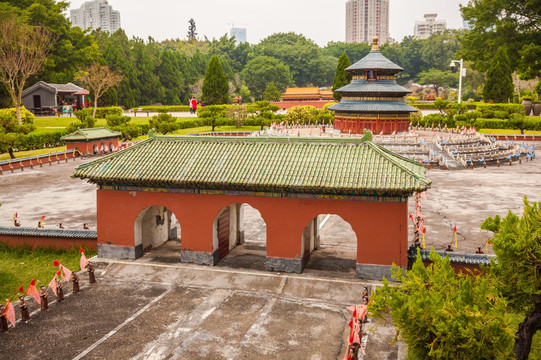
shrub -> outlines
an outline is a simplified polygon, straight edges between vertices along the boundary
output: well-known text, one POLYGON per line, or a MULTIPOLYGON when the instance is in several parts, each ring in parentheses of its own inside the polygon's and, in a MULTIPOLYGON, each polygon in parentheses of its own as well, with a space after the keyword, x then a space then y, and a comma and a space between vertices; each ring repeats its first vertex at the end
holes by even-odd
POLYGON ((188 119, 183 119, 179 121, 178 120, 179 128, 179 129, 183 129, 199 127, 203 126, 201 119, 197 118, 193 119, 194 118, 190 118, 188 119))
MULTIPOLYGON (((120 107, 98 107, 97 111, 96 112, 96 118, 105 118, 109 115, 122 115, 124 110, 120 107)), ((93 108, 90 108, 91 112, 92 114, 93 108)))
POLYGON ((508 119, 510 114, 524 114, 524 106, 520 104, 515 104, 510 103, 510 104, 477 104, 477 110, 481 113, 480 117, 485 118, 497 118, 496 113, 497 111, 500 116, 504 114, 500 112, 505 112, 506 115, 500 118, 508 119))
POLYGON ((147 106, 142 106, 134 108, 131 110, 136 110, 141 109, 142 111, 155 112, 163 112, 167 113, 174 112, 189 112, 189 105, 174 105, 170 106, 158 105, 151 105, 147 106))
POLYGON ((467 123, 468 121, 469 120, 467 115, 465 114, 458 114, 454 116, 455 123, 456 122, 467 123))
MULTIPOLYGON (((33 113, 28 110, 23 106, 20 107, 21 117, 23 124, 33 124, 35 118, 33 113)), ((14 108, 2 108, 4 109, 0 109, 0 114, 7 114, 5 115, 13 116, 16 120, 16 109, 14 108)))
POLYGON ((95 124, 96 120, 92 116, 92 110, 88 108, 83 108, 85 109, 78 110, 74 112, 75 115, 79 122, 70 123, 66 129, 70 133, 75 131, 79 128, 93 128, 95 124))
POLYGON ((16 148, 20 151, 25 151, 37 149, 55 147, 63 145, 65 142, 61 140, 61 137, 69 133, 65 130, 61 129, 55 131, 39 132, 32 132, 23 137, 20 143, 16 148))
POLYGON ((474 121, 473 125, 478 129, 508 129, 512 126, 511 125, 507 119, 495 119, 479 118, 474 121))
POLYGON ((441 123, 443 125, 445 119, 442 114, 434 113, 435 114, 430 114, 422 118, 423 126, 432 126, 433 123, 434 125, 435 126, 439 126, 437 125, 441 123))
POLYGON ((161 113, 158 115, 153 116, 149 123, 150 127, 154 128, 157 131, 165 135, 169 132, 172 132, 179 129, 179 125, 176 121, 176 118, 169 114, 165 113, 161 113))
POLYGON ((111 115, 107 115, 107 127, 112 130, 120 132, 124 141, 129 140, 136 137, 140 136, 142 132, 141 127, 130 124, 131 119, 132 118, 128 116, 116 115, 109 114, 111 115))

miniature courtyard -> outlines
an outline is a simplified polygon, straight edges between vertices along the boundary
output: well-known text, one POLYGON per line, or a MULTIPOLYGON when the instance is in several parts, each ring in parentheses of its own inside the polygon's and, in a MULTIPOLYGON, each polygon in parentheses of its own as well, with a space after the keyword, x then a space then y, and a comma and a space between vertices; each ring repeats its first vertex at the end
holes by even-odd
MULTIPOLYGON (((235 248, 214 267, 181 263, 180 258, 180 241, 169 241, 135 261, 96 259, 98 283, 90 286, 82 274, 82 293, 71 295, 62 304, 52 302, 50 313, 32 313, 33 319, 28 325, 20 323, 2 339, 8 354, 17 353, 29 358, 45 357, 52 352, 61 351, 67 358, 110 359, 145 358, 197 359, 203 354, 214 359, 239 359, 256 354, 263 359, 304 358, 324 359, 341 357, 346 348, 348 307, 358 302, 364 284, 372 291, 379 283, 355 278, 356 237, 350 226, 338 216, 321 214, 319 218, 321 248, 315 252, 301 275, 265 272, 266 224, 257 210, 244 206, 245 243, 235 248)), ((442 250, 452 243, 452 226, 457 225, 460 251, 473 252, 479 247, 484 249, 487 234, 478 229, 486 216, 503 215, 510 209, 520 213, 524 194, 532 201, 540 201, 538 187, 541 178, 541 161, 535 160, 509 166, 478 166, 471 170, 429 170, 426 175, 433 183, 423 203, 427 246, 442 250)), ((93 230, 96 226, 96 193, 94 185, 71 177, 75 168, 87 160, 78 159, 3 174, 0 179, 3 191, 11 196, 3 198, 0 210, 0 226, 10 226, 12 213, 18 212, 22 226, 37 226, 40 216, 45 216, 45 228, 56 228, 61 221, 65 229, 82 229, 84 222, 93 230)), ((378 327, 367 336, 367 359, 404 358, 405 350, 402 345, 388 346, 394 335, 393 327, 378 327)), ((414 213, 414 203, 410 200, 410 213, 414 213)), ((31 302, 31 313, 37 305, 31 302)), ((410 242, 413 237, 411 224, 410 242)))

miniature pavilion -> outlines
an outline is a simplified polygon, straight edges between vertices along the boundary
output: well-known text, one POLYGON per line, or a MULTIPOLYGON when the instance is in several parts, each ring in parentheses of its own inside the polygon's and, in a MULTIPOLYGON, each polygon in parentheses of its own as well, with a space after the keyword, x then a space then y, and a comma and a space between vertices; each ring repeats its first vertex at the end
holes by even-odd
POLYGON ((375 134, 389 134, 408 131, 410 114, 419 110, 406 104, 404 98, 410 91, 396 83, 396 74, 404 70, 395 64, 380 53, 377 39, 375 37, 371 52, 361 60, 345 69, 353 75, 352 83, 336 90, 342 97, 340 102, 329 107, 335 114, 334 128, 344 133, 363 133, 363 129, 369 130, 375 134))
POLYGON ((146 247, 159 245, 172 238, 172 216, 180 223, 182 235, 180 257, 182 262, 214 265, 237 245, 243 242, 241 204, 248 204, 259 211, 266 224, 266 268, 273 271, 302 272, 312 253, 319 245, 317 218, 319 214, 336 214, 350 224, 357 237, 357 258, 356 272, 359 277, 381 279, 382 275, 390 276, 392 264, 407 267, 408 213, 408 197, 429 187, 431 183, 425 176, 425 169, 422 164, 400 156, 370 142, 357 138, 291 138, 172 136, 153 136, 131 147, 81 165, 75 171, 74 176, 97 184, 97 209, 98 257, 137 259, 146 247))

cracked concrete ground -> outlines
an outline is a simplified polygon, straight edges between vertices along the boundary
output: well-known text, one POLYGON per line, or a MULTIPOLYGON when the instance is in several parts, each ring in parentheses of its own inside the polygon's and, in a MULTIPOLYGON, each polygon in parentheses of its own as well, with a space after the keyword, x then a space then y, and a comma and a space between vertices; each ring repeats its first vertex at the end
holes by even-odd
MULTIPOLYGON (((51 302, 49 313, 36 312, 28 324, 19 323, 6 334, 0 334, 2 349, 0 359, 26 358, 32 359, 271 359, 341 359, 345 351, 345 341, 349 334, 347 307, 361 297, 362 286, 367 285, 372 291, 375 285, 358 280, 326 279, 314 277, 310 274, 292 275, 201 266, 186 264, 160 264, 144 262, 149 256, 134 262, 96 260, 98 283, 89 285, 85 275, 81 274, 82 292, 71 294, 61 303, 51 302)), ((391 327, 379 327, 376 333, 369 332, 367 359, 398 359, 398 346, 388 346, 394 334, 391 327), (380 339, 370 346, 371 337, 380 339)), ((36 310, 36 304, 31 301, 31 310, 36 310)))

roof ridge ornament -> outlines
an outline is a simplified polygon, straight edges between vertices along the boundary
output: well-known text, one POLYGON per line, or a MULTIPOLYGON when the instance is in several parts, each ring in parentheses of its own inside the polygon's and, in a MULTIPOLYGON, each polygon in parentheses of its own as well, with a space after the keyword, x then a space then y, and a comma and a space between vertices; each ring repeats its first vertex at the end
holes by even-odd
POLYGON ((373 40, 371 52, 377 52, 375 51, 379 52, 378 39, 378 37, 374 37, 373 40))

